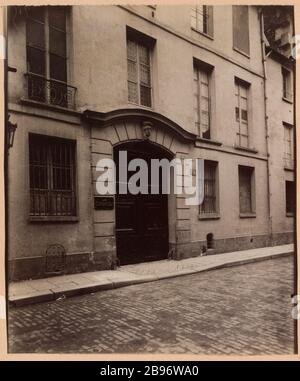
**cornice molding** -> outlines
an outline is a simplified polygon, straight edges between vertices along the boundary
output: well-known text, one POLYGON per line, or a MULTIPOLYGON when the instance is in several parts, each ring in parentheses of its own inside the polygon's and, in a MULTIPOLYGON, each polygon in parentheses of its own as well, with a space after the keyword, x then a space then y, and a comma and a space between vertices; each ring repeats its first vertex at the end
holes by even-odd
POLYGON ((153 111, 149 110, 142 109, 136 108, 127 108, 125 109, 118 109, 104 113, 90 110, 85 110, 83 113, 83 117, 85 120, 97 125, 100 127, 105 127, 111 124, 116 122, 133 121, 142 123, 147 122, 151 122, 155 126, 157 126, 162 129, 165 129, 172 133, 178 137, 186 141, 195 142, 197 137, 197 135, 185 130, 180 126, 176 123, 163 115, 153 111))

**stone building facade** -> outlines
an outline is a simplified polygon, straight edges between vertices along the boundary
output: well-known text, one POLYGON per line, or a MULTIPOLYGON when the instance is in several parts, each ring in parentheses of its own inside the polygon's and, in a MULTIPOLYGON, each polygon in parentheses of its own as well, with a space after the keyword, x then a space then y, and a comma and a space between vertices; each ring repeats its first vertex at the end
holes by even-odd
POLYGON ((176 259, 293 242, 293 189, 294 179, 293 156, 293 60, 267 44, 264 34, 263 9, 252 6, 126 6, 10 7, 8 15, 8 65, 18 71, 8 73, 8 108, 11 122, 18 124, 13 147, 9 150, 8 171, 8 264, 10 280, 39 278, 54 274, 110 269, 117 265, 166 258, 176 259), (186 206, 185 195, 128 196, 98 197, 96 186, 99 176, 96 166, 100 158, 115 158, 120 149, 147 158, 201 158, 205 160, 205 199, 201 206, 186 206))

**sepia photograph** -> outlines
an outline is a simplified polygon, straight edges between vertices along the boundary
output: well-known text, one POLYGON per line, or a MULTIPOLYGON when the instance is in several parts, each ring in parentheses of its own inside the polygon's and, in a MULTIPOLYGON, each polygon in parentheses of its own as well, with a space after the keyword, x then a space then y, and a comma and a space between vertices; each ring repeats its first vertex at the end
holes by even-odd
MULTIPOLYGON (((295 116, 297 40, 293 5, 229 5, 173 4, 49 5, 45 2, 38 5, 12 5, 4 7, 6 28, 5 97, 5 165, 7 328, 8 354, 151 354, 251 356, 297 354, 297 283, 296 230, 296 120, 295 116)), ((117 370, 108 368, 101 375, 117 375, 117 370)))

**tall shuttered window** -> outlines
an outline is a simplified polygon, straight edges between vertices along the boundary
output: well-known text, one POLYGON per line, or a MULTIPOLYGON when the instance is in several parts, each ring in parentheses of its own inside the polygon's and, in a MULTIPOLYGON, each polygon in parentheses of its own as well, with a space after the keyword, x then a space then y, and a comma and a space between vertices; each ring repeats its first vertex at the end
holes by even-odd
POLYGON ((196 129, 199 136, 203 138, 209 139, 211 138, 210 125, 211 118, 210 111, 211 110, 210 103, 210 85, 211 73, 208 71, 200 68, 196 65, 194 65, 194 114, 196 129))
POLYGON ((200 215, 209 215, 218 213, 217 198, 218 191, 217 188, 217 169, 218 163, 213 161, 205 160, 204 165, 204 200, 200 207, 200 215))
POLYGON ((75 160, 76 141, 35 134, 29 134, 29 157, 30 179, 30 216, 48 216, 56 217, 65 216, 76 216, 76 194, 75 177, 76 173, 75 160))
POLYGON ((242 147, 249 148, 249 86, 240 81, 241 80, 235 79, 235 113, 236 135, 236 145, 242 147))
POLYGON ((196 30, 211 37, 213 37, 213 6, 202 5, 198 5, 191 8, 191 27, 196 30))
POLYGON ((240 214, 250 214, 255 213, 254 196, 254 168, 245 166, 239 166, 239 196, 240 214))
POLYGON ((285 123, 283 124, 284 128, 284 163, 285 167, 289 168, 293 168, 294 166, 293 143, 293 126, 285 123))
POLYGON ((248 6, 239 5, 235 6, 232 6, 233 16, 233 47, 238 50, 248 55, 250 54, 249 28, 249 10, 248 6))
POLYGON ((287 69, 283 67, 282 68, 282 95, 284 99, 291 101, 293 100, 292 78, 292 72, 287 69))
POLYGON ((152 99, 151 76, 151 51, 149 47, 140 42, 131 39, 127 39, 127 58, 128 80, 128 101, 145 106, 150 107, 152 106, 152 99))

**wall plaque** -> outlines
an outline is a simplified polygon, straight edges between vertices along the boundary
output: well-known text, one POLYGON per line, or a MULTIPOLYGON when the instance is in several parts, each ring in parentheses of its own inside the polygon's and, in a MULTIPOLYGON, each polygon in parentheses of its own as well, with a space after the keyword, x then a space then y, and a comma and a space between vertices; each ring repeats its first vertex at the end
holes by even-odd
POLYGON ((114 197, 108 196, 95 196, 94 199, 94 209, 97 210, 110 210, 114 209, 114 197))

